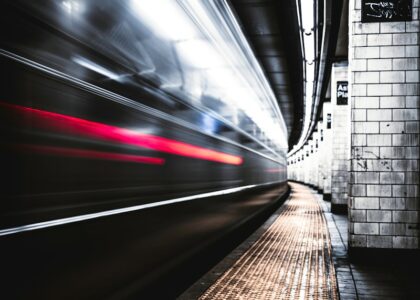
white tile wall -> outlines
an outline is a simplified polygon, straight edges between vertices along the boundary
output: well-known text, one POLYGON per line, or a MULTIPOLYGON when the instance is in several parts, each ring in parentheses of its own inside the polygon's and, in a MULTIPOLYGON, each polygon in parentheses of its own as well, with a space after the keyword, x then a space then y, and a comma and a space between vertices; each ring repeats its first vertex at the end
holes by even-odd
POLYGON ((419 194, 419 134, 420 122, 419 79, 420 75, 419 42, 419 0, 413 0, 413 22, 361 23, 360 12, 361 0, 350 0, 350 28, 349 63, 351 83, 350 91, 352 103, 350 201, 350 234, 349 247, 387 248, 419 248, 419 216, 420 204, 418 200, 419 194))

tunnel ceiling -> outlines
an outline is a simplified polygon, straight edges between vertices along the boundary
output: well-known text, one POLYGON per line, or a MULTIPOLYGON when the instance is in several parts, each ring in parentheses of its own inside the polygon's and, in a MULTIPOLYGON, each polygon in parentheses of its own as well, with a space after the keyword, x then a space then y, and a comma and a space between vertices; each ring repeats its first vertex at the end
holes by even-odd
POLYGON ((261 0, 232 0, 231 2, 241 24, 242 28, 262 67, 276 96, 280 108, 287 126, 289 137, 289 148, 296 144, 300 136, 302 128, 303 106, 302 84, 303 80, 302 73, 302 59, 296 8, 296 1, 290 0, 275 1, 261 0))

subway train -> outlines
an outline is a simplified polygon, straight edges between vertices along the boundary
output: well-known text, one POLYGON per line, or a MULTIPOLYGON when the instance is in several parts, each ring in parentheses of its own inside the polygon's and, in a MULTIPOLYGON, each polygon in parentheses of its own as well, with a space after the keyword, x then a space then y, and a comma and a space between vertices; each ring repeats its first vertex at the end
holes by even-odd
POLYGON ((224 1, 112 0, 90 1, 74 0, 52 1, 5 0, 1 2, 0 68, 2 87, 0 91, 1 171, 0 241, 2 282, 1 297, 5 299, 51 299, 136 298, 154 284, 155 295, 165 295, 166 286, 160 281, 167 273, 174 286, 178 279, 175 270, 192 268, 190 258, 206 261, 205 249, 215 249, 223 238, 276 204, 287 191, 286 170, 287 134, 281 113, 260 67, 244 37, 230 5, 224 1))

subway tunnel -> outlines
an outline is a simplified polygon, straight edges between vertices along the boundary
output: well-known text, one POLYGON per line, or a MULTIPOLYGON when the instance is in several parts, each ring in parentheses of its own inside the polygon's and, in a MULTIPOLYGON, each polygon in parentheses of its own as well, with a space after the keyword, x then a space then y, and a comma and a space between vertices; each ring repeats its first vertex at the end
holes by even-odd
POLYGON ((420 296, 416 286, 419 267, 419 120, 419 0, 280 0, 85 0, 39 1, 3 0, 1 4, 0 49, 2 90, 0 99, 1 173, 0 243, 2 278, 1 298, 8 299, 414 299, 420 296))

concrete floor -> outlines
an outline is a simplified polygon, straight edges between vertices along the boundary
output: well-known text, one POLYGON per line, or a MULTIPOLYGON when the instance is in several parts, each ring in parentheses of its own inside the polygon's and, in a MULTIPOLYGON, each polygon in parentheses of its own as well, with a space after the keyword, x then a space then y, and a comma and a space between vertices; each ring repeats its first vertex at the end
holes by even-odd
POLYGON ((323 201, 321 195, 317 195, 318 199, 323 209, 327 222, 331 238, 333 259, 336 272, 338 287, 341 300, 360 299, 420 299, 420 282, 418 265, 415 263, 411 264, 386 261, 370 263, 365 262, 351 263, 347 253, 348 229, 347 215, 335 215, 330 212, 330 202, 323 201))

